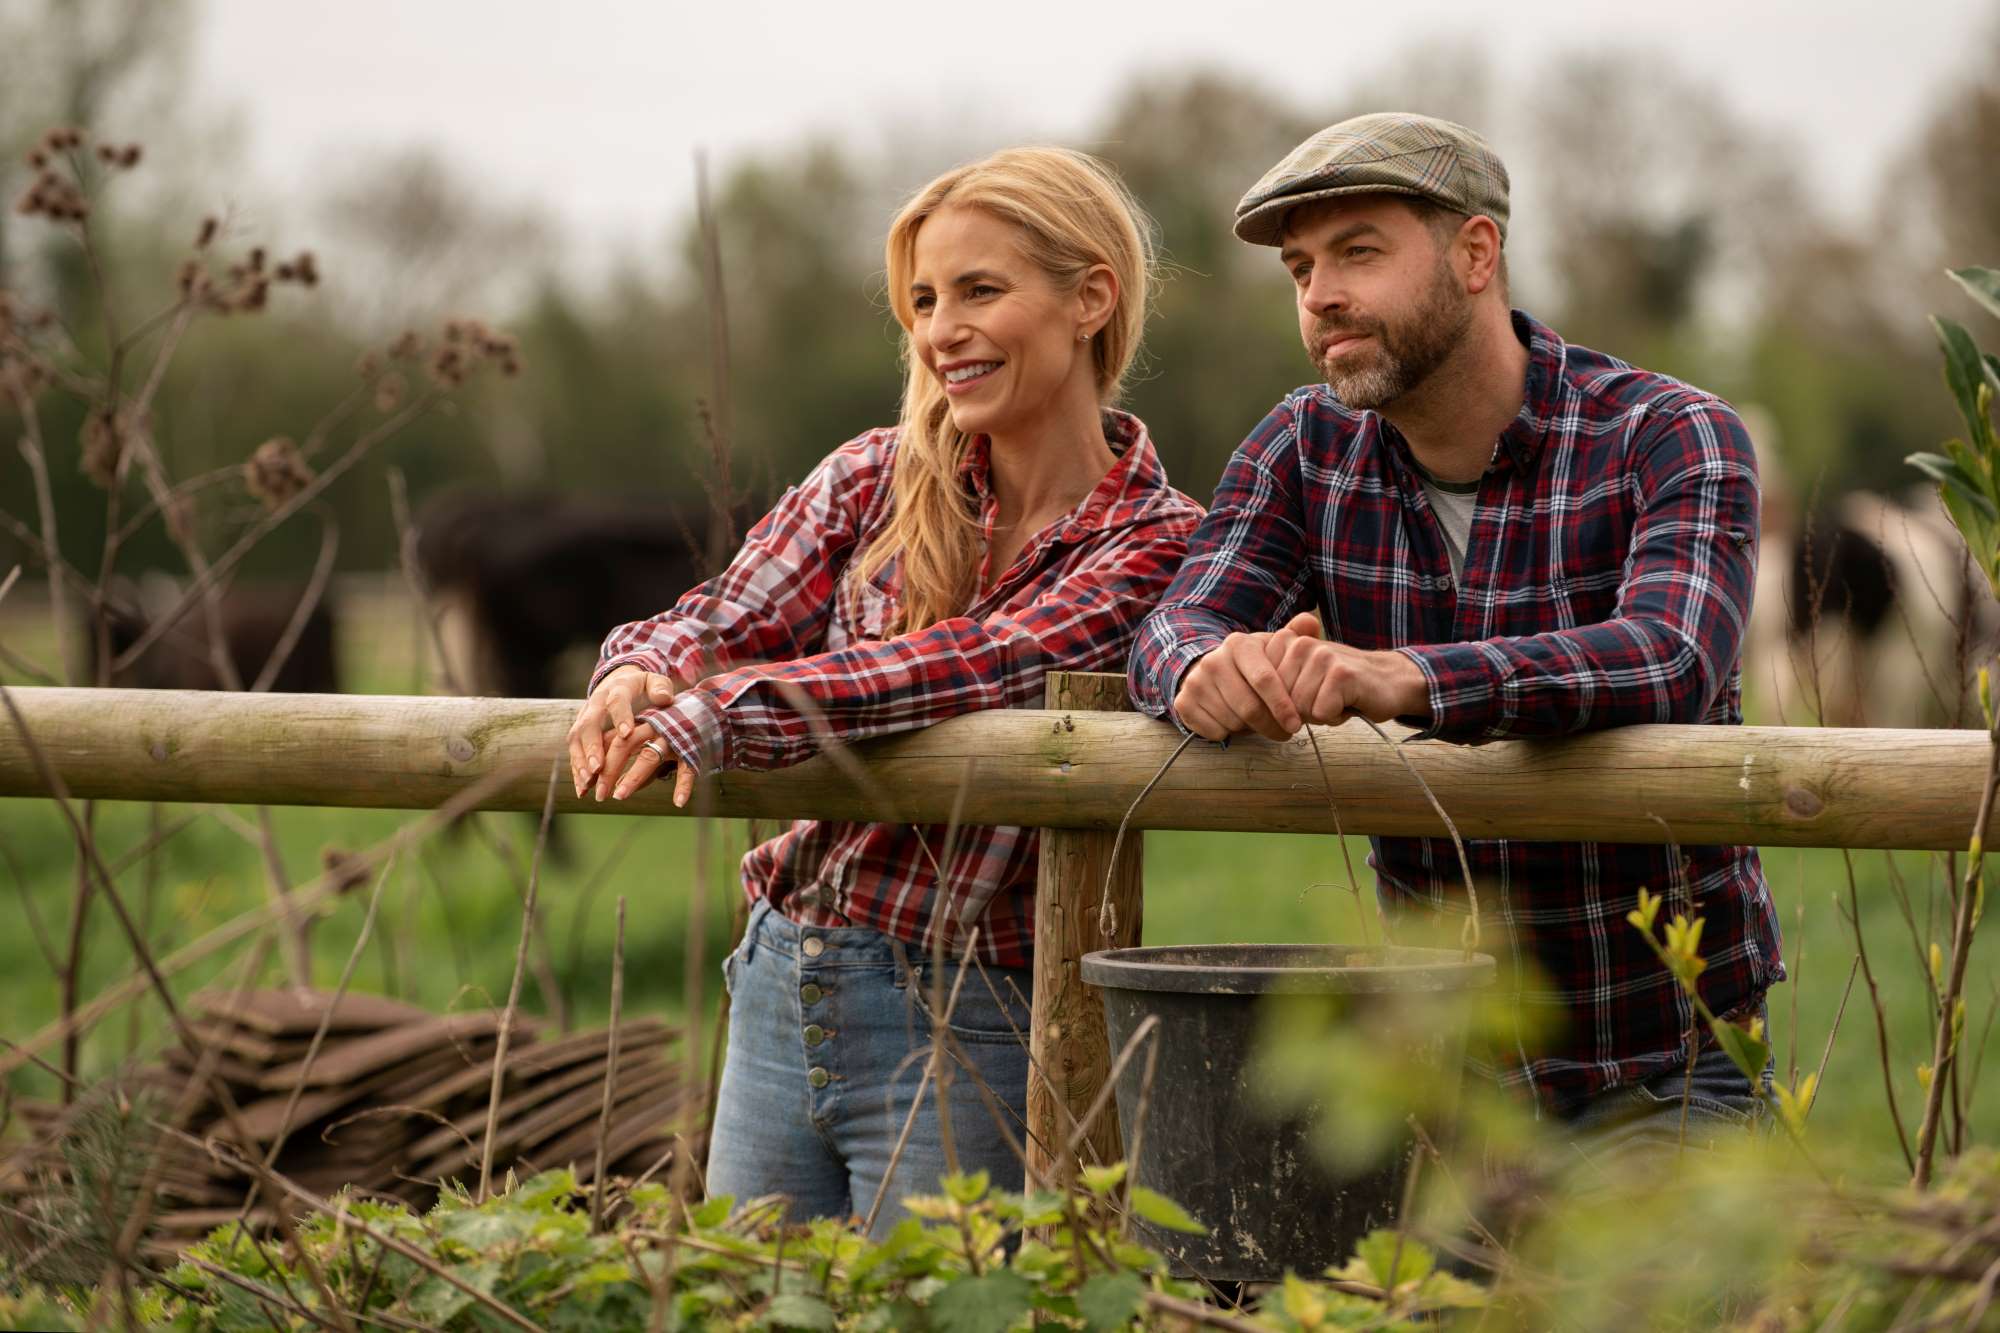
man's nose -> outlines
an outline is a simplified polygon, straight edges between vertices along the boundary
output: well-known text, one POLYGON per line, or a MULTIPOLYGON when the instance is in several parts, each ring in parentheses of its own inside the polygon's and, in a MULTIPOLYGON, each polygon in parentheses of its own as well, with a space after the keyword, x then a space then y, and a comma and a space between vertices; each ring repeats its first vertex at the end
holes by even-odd
POLYGON ((1325 316, 1343 309, 1349 303, 1343 284, 1328 265, 1315 266, 1302 295, 1302 303, 1308 311, 1317 316, 1325 316))

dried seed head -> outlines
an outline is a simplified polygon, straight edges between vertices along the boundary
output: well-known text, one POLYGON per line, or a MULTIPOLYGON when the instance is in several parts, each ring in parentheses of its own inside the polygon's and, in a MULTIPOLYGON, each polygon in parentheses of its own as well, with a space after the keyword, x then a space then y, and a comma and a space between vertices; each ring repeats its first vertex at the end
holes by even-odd
POLYGON ((401 405, 407 391, 407 382, 400 372, 391 372, 381 377, 377 384, 374 397, 374 405, 379 412, 386 414, 393 412, 401 405))
POLYGON ((263 247, 259 246, 251 249, 248 256, 248 271, 252 273, 262 273, 266 260, 266 252, 263 247))
POLYGON ((128 170, 135 168, 141 161, 143 151, 141 146, 136 143, 129 143, 119 152, 118 165, 122 168, 128 170))
POLYGON ((27 153, 25 159, 26 163, 31 169, 40 172, 48 166, 49 157, 42 147, 36 147, 27 153))
POLYGON ((300 252, 293 262, 298 281, 308 288, 316 287, 320 279, 313 251, 307 250, 300 252))
POLYGON ((99 161, 107 165, 114 165, 119 157, 119 150, 112 145, 101 143, 95 148, 95 155, 99 161))
POLYGON ((367 884, 371 873, 370 866, 364 858, 346 850, 335 847, 327 847, 322 850, 321 861, 323 870, 338 895, 348 893, 367 884))
POLYGON ((371 379, 377 375, 381 368, 381 360, 378 353, 372 350, 363 353, 356 363, 356 375, 363 380, 371 379))
POLYGON ((90 481, 102 488, 109 489, 115 484, 125 449, 126 421, 106 409, 94 409, 86 417, 80 436, 80 469, 90 481))
POLYGON ((463 383, 465 376, 464 359, 456 346, 446 345, 438 349, 427 366, 427 371, 433 383, 444 389, 454 388, 463 383))
POLYGON ((197 249, 206 249, 214 240, 219 230, 219 220, 212 216, 204 218, 198 233, 195 244, 197 249))
POLYGON ((206 294, 209 288, 210 281, 207 269, 198 259, 191 258, 183 262, 177 273, 177 285, 183 299, 192 299, 206 294))
POLYGON ((275 511, 311 483, 314 475, 295 442, 288 437, 278 436, 259 445, 246 462, 243 471, 246 490, 269 510, 275 511))
POLYGON ((424 348, 424 342, 414 330, 406 330, 389 346, 388 355, 393 358, 401 360, 412 360, 422 355, 424 348))
POLYGON ((283 261, 276 266, 273 273, 274 280, 281 283, 293 281, 295 274, 294 266, 288 261, 283 261))

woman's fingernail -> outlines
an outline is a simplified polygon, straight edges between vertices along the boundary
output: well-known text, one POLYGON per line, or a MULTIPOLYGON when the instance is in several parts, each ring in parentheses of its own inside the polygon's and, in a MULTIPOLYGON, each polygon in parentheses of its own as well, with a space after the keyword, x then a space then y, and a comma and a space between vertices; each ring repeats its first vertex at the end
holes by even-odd
POLYGON ((631 725, 628 723, 620 723, 618 729, 618 733, 621 738, 628 736, 631 732, 631 725))

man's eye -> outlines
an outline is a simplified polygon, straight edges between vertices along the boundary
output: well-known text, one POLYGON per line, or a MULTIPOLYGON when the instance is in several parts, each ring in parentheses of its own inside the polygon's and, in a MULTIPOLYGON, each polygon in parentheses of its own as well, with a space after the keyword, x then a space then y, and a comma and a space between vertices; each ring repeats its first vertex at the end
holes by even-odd
POLYGON ((1300 264, 1292 270, 1292 275, 1296 283, 1303 285, 1308 280, 1312 266, 1308 264, 1300 264))
POLYGON ((1350 257, 1376 253, 1377 251, 1375 247, 1360 245, 1355 245, 1348 248, 1347 252, 1350 257))

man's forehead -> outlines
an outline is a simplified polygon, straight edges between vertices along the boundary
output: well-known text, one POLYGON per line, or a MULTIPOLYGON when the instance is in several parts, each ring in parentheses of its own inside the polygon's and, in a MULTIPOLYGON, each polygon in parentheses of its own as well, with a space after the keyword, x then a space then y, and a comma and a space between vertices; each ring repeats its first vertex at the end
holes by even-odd
POLYGON ((1280 230, 1280 243, 1290 246, 1337 228, 1366 224, 1390 231, 1402 218, 1413 218, 1407 196, 1389 192, 1372 192, 1309 200, 1285 212, 1280 230))

